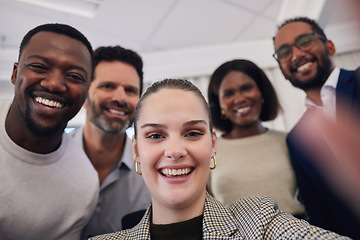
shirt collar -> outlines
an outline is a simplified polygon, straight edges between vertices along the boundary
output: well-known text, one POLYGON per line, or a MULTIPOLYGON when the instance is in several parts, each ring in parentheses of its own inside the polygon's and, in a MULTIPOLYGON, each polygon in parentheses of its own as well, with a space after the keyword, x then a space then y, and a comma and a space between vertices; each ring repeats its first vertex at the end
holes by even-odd
MULTIPOLYGON (((132 140, 129 134, 127 133, 126 132, 126 137, 124 145, 123 155, 122 156, 119 160, 117 164, 117 165, 118 170, 121 166, 123 162, 127 168, 131 170, 133 169, 134 165, 134 161, 132 155, 132 140)), ((76 140, 81 143, 81 146, 84 150, 83 139, 84 125, 83 125, 78 128, 79 129, 74 130, 74 133, 71 133, 76 140)))
POLYGON ((125 143, 122 157, 118 164, 119 169, 122 163, 123 163, 131 170, 133 170, 134 165, 134 161, 132 155, 132 140, 127 134, 126 136, 125 143))
POLYGON ((324 85, 322 89, 326 86, 328 86, 332 87, 336 89, 336 88, 338 81, 340 73, 340 68, 336 67, 335 67, 328 78, 324 85))
MULTIPOLYGON (((322 98, 326 91, 326 89, 336 89, 340 73, 340 69, 341 68, 335 67, 322 87, 320 91, 320 93, 322 98)), ((307 96, 305 99, 305 106, 308 107, 317 107, 307 96)))

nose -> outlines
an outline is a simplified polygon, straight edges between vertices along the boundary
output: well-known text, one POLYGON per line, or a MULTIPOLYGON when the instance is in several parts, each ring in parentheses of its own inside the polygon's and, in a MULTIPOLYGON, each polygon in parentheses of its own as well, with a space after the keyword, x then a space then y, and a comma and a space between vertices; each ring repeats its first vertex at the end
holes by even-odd
POLYGON ((242 102, 245 101, 246 97, 245 96, 242 92, 236 92, 236 94, 234 96, 233 100, 233 104, 237 104, 242 102))
POLYGON ((66 80, 63 74, 59 71, 54 71, 45 78, 40 82, 40 85, 48 89, 49 91, 54 92, 64 92, 67 90, 66 81, 66 80))
POLYGON ((168 139, 166 143, 164 154, 166 158, 173 160, 178 160, 183 158, 186 156, 187 152, 185 148, 183 143, 181 141, 179 136, 179 138, 177 137, 168 136, 168 139))
POLYGON ((127 97, 126 92, 124 88, 125 87, 118 87, 114 92, 112 97, 112 101, 118 102, 121 103, 121 104, 126 102, 127 101, 127 97))
POLYGON ((292 53, 291 60, 294 61, 298 60, 299 59, 306 54, 305 52, 301 50, 297 47, 296 46, 292 46, 292 53))

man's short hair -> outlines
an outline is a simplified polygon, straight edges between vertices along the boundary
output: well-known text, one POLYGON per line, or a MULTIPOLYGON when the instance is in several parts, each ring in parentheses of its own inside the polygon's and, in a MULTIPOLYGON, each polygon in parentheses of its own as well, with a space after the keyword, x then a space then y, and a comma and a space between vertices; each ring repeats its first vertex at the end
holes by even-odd
POLYGON ((117 45, 118 46, 104 46, 97 48, 94 52, 94 70, 98 64, 103 61, 111 62, 112 61, 118 61, 126 63, 134 67, 140 79, 140 84, 139 95, 141 95, 143 86, 143 63, 142 59, 139 54, 136 53, 136 52, 129 49, 126 49, 122 47, 117 45))
MULTIPOLYGON (((303 22, 309 24, 314 32, 318 33, 326 42, 327 38, 323 30, 316 21, 307 17, 296 17, 294 18, 286 19, 285 21, 278 26, 277 31, 278 31, 284 26, 290 23, 297 22, 303 22)), ((277 34, 273 37, 274 42, 277 34)))
POLYGON ((71 38, 78 40, 84 44, 88 50, 90 54, 91 58, 91 62, 93 63, 93 50, 91 45, 87 38, 79 31, 73 27, 70 26, 65 24, 55 23, 50 23, 46 24, 40 25, 29 31, 24 37, 20 45, 18 61, 20 59, 24 49, 27 45, 32 37, 36 34, 40 32, 50 32, 64 35, 71 38))

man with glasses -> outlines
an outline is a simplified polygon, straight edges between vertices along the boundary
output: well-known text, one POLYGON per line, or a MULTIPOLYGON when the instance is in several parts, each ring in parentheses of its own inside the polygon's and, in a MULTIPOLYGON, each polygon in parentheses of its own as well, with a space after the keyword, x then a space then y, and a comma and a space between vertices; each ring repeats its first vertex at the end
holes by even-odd
POLYGON ((351 104, 351 110, 353 114, 360 109, 360 67, 355 71, 349 71, 335 67, 331 59, 336 52, 334 44, 328 39, 319 25, 313 20, 303 17, 290 19, 280 25, 274 39, 275 52, 273 56, 278 62, 280 68, 285 78, 289 80, 294 87, 301 89, 306 93, 306 105, 308 109, 300 120, 288 135, 287 140, 290 156, 296 175, 300 192, 300 198, 304 204, 311 224, 357 239, 360 237, 360 225, 359 218, 343 200, 343 196, 336 192, 325 177, 322 170, 315 163, 313 152, 307 152, 305 146, 301 145, 298 136, 302 123, 311 116, 313 110, 321 111, 328 117, 335 119, 341 100, 351 104))

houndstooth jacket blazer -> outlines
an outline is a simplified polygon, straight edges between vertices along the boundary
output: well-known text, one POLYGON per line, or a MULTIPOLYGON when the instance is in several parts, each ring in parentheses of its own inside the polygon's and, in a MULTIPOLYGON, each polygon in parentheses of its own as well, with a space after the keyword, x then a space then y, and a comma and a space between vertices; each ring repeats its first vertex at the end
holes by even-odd
MULTIPOLYGON (((225 206, 208 194, 207 193, 203 218, 203 239, 209 240, 262 239, 318 239, 322 240, 329 239, 350 239, 336 234, 311 225, 305 221, 296 218, 289 214, 280 211, 272 198, 268 197, 250 197, 241 199, 225 206)), ((150 205, 141 221, 134 228, 108 234, 100 235, 89 239, 92 240, 116 240, 120 239, 127 240, 150 240, 150 227, 151 205, 150 205)))

